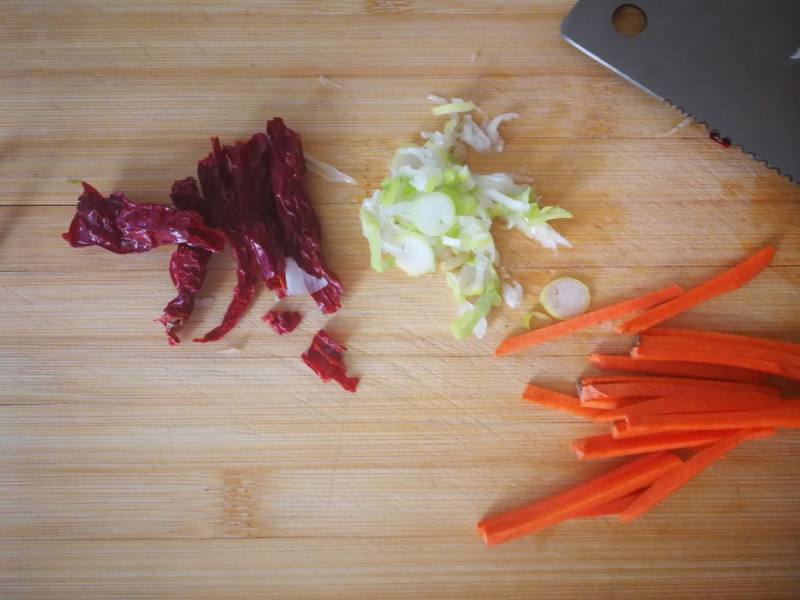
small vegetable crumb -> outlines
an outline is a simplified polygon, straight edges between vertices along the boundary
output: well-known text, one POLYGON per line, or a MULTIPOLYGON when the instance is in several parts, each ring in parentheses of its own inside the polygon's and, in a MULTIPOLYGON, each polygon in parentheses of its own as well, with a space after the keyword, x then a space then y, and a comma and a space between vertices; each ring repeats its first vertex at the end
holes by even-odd
POLYGON ((302 319, 302 315, 295 311, 283 311, 270 310, 261 318, 266 323, 279 335, 281 335, 292 332, 298 326, 302 319))
POLYGON ((520 307, 523 297, 523 290, 521 285, 516 281, 502 284, 502 295, 505 302, 510 308, 515 309, 520 307))
POLYGON ((306 166, 310 172, 321 177, 326 180, 333 183, 341 183, 349 185, 357 185, 357 181, 354 178, 338 169, 332 165, 318 159, 306 152, 305 154, 306 166))
POLYGON ((331 79, 323 74, 319 76, 318 80, 320 84, 324 87, 332 89, 341 89, 342 85, 331 79))
POLYGON ((731 140, 727 137, 723 137, 716 131, 711 131, 709 134, 710 139, 724 147, 729 148, 732 144, 731 140))
POLYGON ((532 319, 536 319, 540 321, 552 321, 552 317, 540 311, 535 310, 529 312, 524 315, 522 320, 523 326, 527 329, 531 329, 532 327, 531 323, 532 319))

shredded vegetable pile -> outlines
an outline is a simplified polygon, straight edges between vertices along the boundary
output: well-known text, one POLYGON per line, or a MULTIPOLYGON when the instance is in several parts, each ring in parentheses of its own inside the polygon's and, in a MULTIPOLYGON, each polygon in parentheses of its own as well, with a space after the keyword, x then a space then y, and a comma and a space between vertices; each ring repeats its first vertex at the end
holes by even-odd
POLYGON ((481 175, 473 173, 463 160, 468 148, 481 152, 502 152, 504 143, 499 133, 500 124, 520 116, 513 113, 502 114, 490 119, 471 102, 455 99, 449 101, 432 96, 437 105, 433 110, 434 115, 449 117, 441 131, 420 133, 426 141, 422 146, 412 144, 399 148, 392 162, 390 174, 376 191, 362 203, 360 214, 363 234, 369 242, 372 268, 381 272, 395 265, 413 277, 432 272, 438 267, 446 273, 447 281, 458 303, 460 316, 449 326, 457 340, 470 336, 483 337, 487 328, 486 315, 504 299, 513 308, 518 307, 522 299, 522 287, 516 282, 501 282, 498 253, 490 229, 494 220, 500 218, 508 228, 516 229, 551 251, 570 244, 548 222, 572 217, 568 211, 554 206, 540 207, 531 186, 517 183, 511 175, 503 173, 481 175))

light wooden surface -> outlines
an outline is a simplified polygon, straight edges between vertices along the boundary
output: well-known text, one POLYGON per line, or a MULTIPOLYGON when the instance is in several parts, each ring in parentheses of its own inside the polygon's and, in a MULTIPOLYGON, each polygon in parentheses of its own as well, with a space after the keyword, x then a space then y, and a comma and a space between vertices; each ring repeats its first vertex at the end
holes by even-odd
MULTIPOLYGON (((595 349, 623 350, 631 343, 601 328, 501 361, 490 357, 494 345, 516 327, 521 313, 503 309, 492 319, 487 340, 455 343, 446 330, 454 306, 440 274, 417 279, 370 272, 354 203, 381 180, 393 148, 434 125, 425 94, 472 97, 492 112, 515 109, 523 116, 508 129, 506 154, 474 162, 480 168, 535 174, 545 199, 574 211, 576 218, 560 228, 576 247, 555 257, 515 235, 498 231, 503 259, 532 295, 555 274, 576 274, 591 284, 597 306, 675 281, 691 286, 770 241, 780 249, 775 263, 752 285, 676 319, 674 323, 800 340, 800 189, 734 149, 722 149, 695 124, 671 132, 684 116, 614 77, 561 41, 557 32, 570 0, 200 1, 5 1, 0 4, 0 433, 0 598, 162 599, 341 598, 796 598, 800 592, 800 436, 791 433, 742 448, 640 522, 623 527, 608 519, 574 522, 500 548, 485 549, 473 529, 483 515, 552 493, 607 468, 605 464, 578 464, 567 443, 597 428, 523 404, 519 392, 530 379, 565 390, 584 368, 584 354, 595 349), (155 318, 173 293, 166 271, 169 249, 131 257, 68 248, 61 239, 79 190, 68 179, 86 178, 104 192, 120 189, 139 200, 164 201, 171 181, 192 173, 212 134, 229 141, 249 135, 275 114, 303 133, 307 150, 357 177, 359 189, 308 182, 323 224, 327 256, 346 286, 345 309, 327 321, 305 299, 292 302, 307 314, 299 332, 279 339, 257 319, 272 303, 265 292, 237 330, 217 345, 168 347, 155 318), (352 347, 347 362, 363 380, 356 396, 317 381, 297 357, 322 324, 352 347), (342 84, 339 90, 320 86, 320 73, 342 84)), ((187 339, 218 322, 233 283, 230 257, 214 259, 205 301, 184 334, 187 339)))

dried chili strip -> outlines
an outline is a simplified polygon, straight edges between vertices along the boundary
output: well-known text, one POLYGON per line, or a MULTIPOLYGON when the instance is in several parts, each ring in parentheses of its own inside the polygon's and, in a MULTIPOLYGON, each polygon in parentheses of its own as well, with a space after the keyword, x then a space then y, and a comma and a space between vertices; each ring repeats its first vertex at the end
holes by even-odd
POLYGON ((224 246, 224 236, 221 232, 206 225, 201 215, 193 210, 178 210, 167 205, 155 204, 137 204, 132 202, 121 192, 114 193, 106 199, 96 189, 83 181, 83 192, 79 198, 77 208, 68 231, 61 236, 74 247, 98 246, 115 253, 123 254, 147 252, 161 245, 174 244, 184 244, 214 252, 220 251, 224 246))
POLYGON ((225 232, 237 263, 237 284, 221 324, 196 341, 207 342, 219 340, 236 325, 254 299, 259 274, 270 289, 281 288, 283 283, 281 235, 274 220, 270 218, 271 206, 267 139, 264 134, 256 134, 245 142, 222 146, 217 138, 212 139, 212 152, 198 164, 198 176, 206 205, 212 218, 225 232))
POLYGON ((342 286, 340 280, 326 265, 322 255, 320 223, 311 203, 303 188, 303 181, 306 171, 300 136, 285 125, 282 119, 276 118, 267 123, 267 135, 269 139, 271 179, 277 214, 284 236, 285 267, 287 286, 283 293, 291 295, 303 293, 310 293, 324 314, 334 313, 341 306, 340 299, 342 286))
MULTIPOLYGON (((170 259, 169 270, 171 279, 178 293, 165 307, 162 316, 159 320, 165 327, 169 343, 173 345, 179 343, 178 332, 184 321, 190 317, 194 309, 196 297, 203 285, 208 271, 207 266, 212 254, 203 249, 181 244, 174 250, 170 259)), ((192 177, 174 182, 170 195, 174 205, 181 210, 194 210, 203 216, 207 224, 211 225, 213 221, 198 190, 196 182, 192 177)))

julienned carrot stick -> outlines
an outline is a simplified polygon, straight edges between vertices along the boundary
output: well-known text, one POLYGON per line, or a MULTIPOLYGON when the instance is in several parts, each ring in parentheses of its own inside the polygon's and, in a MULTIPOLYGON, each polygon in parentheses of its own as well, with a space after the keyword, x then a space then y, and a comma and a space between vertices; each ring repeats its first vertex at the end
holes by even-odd
POLYGON ((681 395, 661 397, 643 401, 630 405, 607 411, 604 422, 608 422, 632 416, 644 415, 739 411, 771 409, 776 408, 782 404, 782 399, 777 396, 759 394, 726 391, 724 392, 690 392, 681 395))
POLYGON ((595 375, 591 376, 582 376, 577 383, 578 387, 595 383, 614 383, 621 382, 638 381, 642 379, 643 375, 595 375))
POLYGON ((680 352, 686 350, 697 352, 704 352, 724 354, 741 354, 748 357, 773 362, 784 365, 789 365, 796 368, 800 368, 800 355, 772 348, 753 345, 739 344, 732 342, 698 337, 690 338, 683 338, 667 336, 653 336, 643 332, 639 339, 639 346, 643 345, 653 348, 660 348, 680 352))
MULTIPOLYGON (((600 384, 633 383, 647 382, 670 383, 678 383, 695 386, 700 385, 713 385, 720 382, 713 380, 700 380, 693 378, 682 378, 663 376, 641 375, 612 375, 584 376, 580 378, 578 382, 579 386, 585 385, 600 384)), ((738 382, 722 382, 725 383, 736 383, 738 386, 738 382)))
POLYGON ((588 408, 591 408, 607 410, 612 410, 632 405, 649 398, 650 397, 632 397, 602 397, 579 401, 581 405, 588 408))
POLYGON ((673 469, 657 480, 620 513, 620 521, 624 523, 632 521, 657 505, 727 453, 746 439, 749 433, 746 429, 729 434, 709 447, 698 452, 684 463, 673 469))
POLYGON ((723 392, 727 391, 779 396, 780 389, 763 385, 734 382, 725 382, 709 380, 683 380, 677 379, 641 378, 637 381, 625 381, 604 383, 598 382, 580 386, 580 400, 585 401, 606 397, 616 397, 620 398, 633 397, 657 397, 669 395, 678 395, 683 393, 704 391, 715 392, 723 392))
POLYGON ((770 264, 775 254, 775 249, 771 246, 767 246, 738 265, 679 296, 654 308, 648 310, 634 318, 619 325, 616 330, 622 334, 637 334, 656 325, 665 320, 719 295, 739 288, 751 280, 770 264))
POLYGON ((749 358, 740 354, 736 355, 690 351, 682 351, 678 352, 660 347, 654 347, 650 344, 635 346, 630 353, 633 358, 642 359, 671 361, 678 357, 685 361, 709 364, 733 365, 742 368, 746 368, 776 375, 782 375, 785 369, 775 362, 749 358))
MULTIPOLYGON (((623 355, 613 355, 589 354, 589 362, 596 368, 607 371, 622 371, 646 373, 717 380, 724 380, 757 383, 764 382, 768 376, 763 373, 730 367, 715 365, 707 365, 675 361, 654 361, 638 359, 623 355)), ((652 334, 654 330, 649 330, 647 334, 652 334)))
POLYGON ((800 403, 796 400, 787 400, 782 407, 765 410, 658 415, 632 416, 625 419, 626 427, 618 427, 619 422, 615 423, 612 433, 615 437, 623 438, 667 432, 759 428, 800 428, 800 403))
POLYGON ((579 460, 603 459, 607 458, 706 445, 719 439, 721 433, 710 431, 698 431, 684 433, 658 434, 628 439, 617 439, 608 434, 606 434, 573 440, 572 446, 579 460))
POLYGON ((550 408, 576 416, 582 417, 590 420, 594 420, 604 411, 581 406, 580 401, 574 397, 531 385, 529 385, 524 389, 523 398, 528 401, 550 408))
POLYGON ((610 320, 616 319, 636 311, 644 310, 664 302, 681 294, 683 290, 677 284, 649 294, 597 310, 516 336, 504 340, 495 351, 495 356, 501 356, 515 352, 519 350, 564 336, 610 320))
POLYGON ((610 415, 611 411, 606 410, 602 412, 604 413, 599 415, 593 420, 597 423, 607 423, 612 424, 625 419, 620 417, 615 411, 616 416, 610 415))
POLYGON ((613 500, 603 505, 580 514, 575 518, 587 518, 618 515, 638 497, 642 492, 642 490, 638 490, 631 493, 613 500))
POLYGON ((647 335, 687 338, 697 338, 708 339, 740 345, 748 345, 772 349, 795 354, 800 356, 800 344, 742 335, 708 331, 664 328, 654 328, 647 331, 647 335))
MULTIPOLYGON (((714 443, 729 433, 725 431, 692 431, 690 432, 666 433, 647 435, 626 439, 616 439, 608 434, 600 435, 574 440, 572 446, 579 460, 589 460, 602 459, 661 451, 702 446, 714 443)), ((773 436, 775 432, 774 428, 752 429, 748 436, 749 440, 760 439, 773 436)))
POLYGON ((485 519, 477 525, 487 545, 499 544, 545 528, 585 513, 650 484, 672 469, 681 464, 681 460, 673 454, 665 452, 641 457, 610 471, 603 475, 579 485, 567 491, 516 510, 485 519))
POLYGON ((683 361, 731 366, 769 373, 791 379, 800 380, 800 368, 761 359, 751 358, 740 353, 723 354, 714 352, 703 352, 691 350, 677 351, 661 347, 653 347, 648 343, 631 349, 631 356, 637 358, 672 361, 679 357, 683 361))
POLYGON ((773 393, 778 394, 780 390, 774 386, 758 383, 704 379, 700 379, 685 377, 651 376, 645 375, 628 375, 626 376, 584 376, 579 381, 579 385, 602 384, 665 384, 686 386, 685 389, 692 389, 696 388, 730 390, 773 393))

